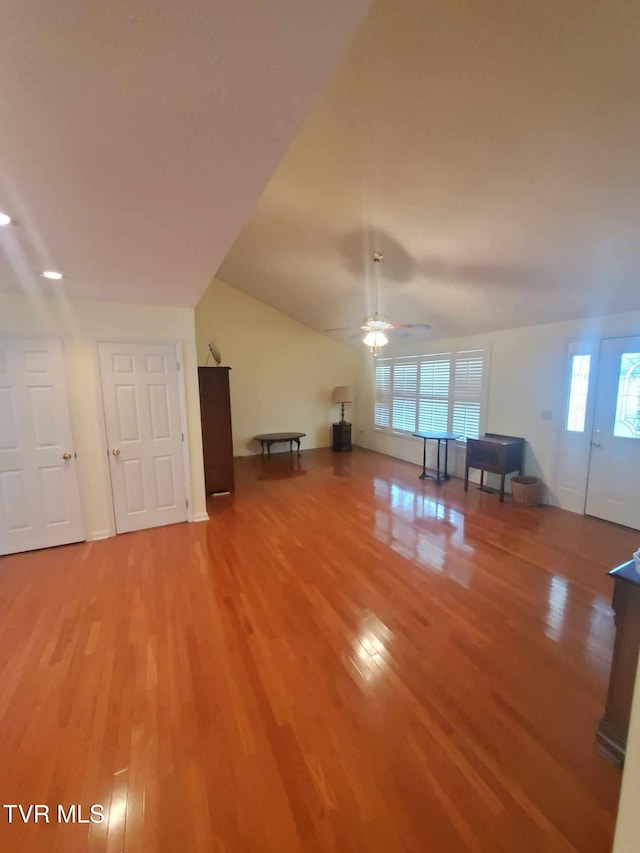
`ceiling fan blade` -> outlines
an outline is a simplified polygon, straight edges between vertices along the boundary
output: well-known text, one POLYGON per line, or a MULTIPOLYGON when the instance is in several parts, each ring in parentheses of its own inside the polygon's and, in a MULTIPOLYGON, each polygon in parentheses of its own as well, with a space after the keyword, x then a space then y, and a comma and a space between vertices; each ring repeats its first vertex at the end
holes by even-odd
POLYGON ((427 330, 431 329, 431 325, 423 323, 409 323, 405 324, 399 323, 395 323, 391 325, 393 329, 408 329, 423 330, 427 330))
POLYGON ((322 330, 324 334, 325 333, 341 332, 346 331, 352 331, 354 327, 337 327, 335 328, 331 328, 322 330))

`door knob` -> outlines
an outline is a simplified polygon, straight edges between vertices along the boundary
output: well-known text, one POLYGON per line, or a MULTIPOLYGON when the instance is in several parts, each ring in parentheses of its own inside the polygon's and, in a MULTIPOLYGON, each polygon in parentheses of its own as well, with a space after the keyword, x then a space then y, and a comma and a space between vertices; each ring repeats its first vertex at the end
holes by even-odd
POLYGON ((120 450, 117 448, 113 448, 112 452, 113 456, 117 456, 120 454, 120 450))
POLYGON ((69 460, 72 458, 72 454, 69 452, 64 452, 62 456, 63 459, 65 460, 69 460))

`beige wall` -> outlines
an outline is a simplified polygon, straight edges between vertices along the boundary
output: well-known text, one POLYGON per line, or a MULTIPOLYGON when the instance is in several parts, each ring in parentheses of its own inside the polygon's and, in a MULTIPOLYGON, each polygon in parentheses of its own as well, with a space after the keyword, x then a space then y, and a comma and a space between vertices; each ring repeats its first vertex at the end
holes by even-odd
POLYGON ((62 338, 72 423, 82 500, 85 533, 88 538, 100 538, 114 532, 110 479, 107 459, 96 344, 100 340, 160 340, 181 342, 183 350, 188 442, 190 458, 191 490, 191 514, 197 520, 206 518, 196 361, 194 318, 193 309, 100 302, 84 300, 55 299, 0 293, 0 333, 15 336, 41 336, 62 338))
MULTIPOLYGON (((548 501, 582 513, 584 506, 584 494, 580 503, 579 489, 586 486, 586 477, 577 485, 572 506, 562 500, 559 477, 569 480, 578 473, 565 470, 560 444, 562 438, 567 396, 567 348, 570 342, 582 341, 597 353, 601 337, 640 334, 640 311, 623 314, 534 326, 404 347, 402 353, 440 352, 480 348, 489 348, 489 384, 484 430, 525 437, 526 441, 525 473, 542 477, 548 487, 548 501), (543 419, 542 412, 551 412, 551 420, 543 419)), ((375 432, 373 428, 373 384, 370 358, 365 356, 358 391, 359 410, 358 414, 359 430, 355 437, 359 444, 417 463, 421 459, 422 445, 418 440, 375 432)), ((463 474, 464 448, 455 448, 453 473, 463 474)), ((588 435, 585 435, 582 465, 588 465, 588 435)))
MULTIPOLYGON (((257 451, 251 437, 258 433, 299 430, 307 434, 302 448, 329 446, 331 422, 337 419, 338 409, 331 406, 330 397, 334 386, 354 383, 359 370, 359 353, 333 341, 217 279, 212 282, 195 311, 198 364, 205 365, 207 358, 209 341, 214 340, 221 352, 222 364, 231 366, 231 391, 234 455, 246 455, 257 451)), ((348 410, 346 416, 350 421, 352 412, 348 410)))

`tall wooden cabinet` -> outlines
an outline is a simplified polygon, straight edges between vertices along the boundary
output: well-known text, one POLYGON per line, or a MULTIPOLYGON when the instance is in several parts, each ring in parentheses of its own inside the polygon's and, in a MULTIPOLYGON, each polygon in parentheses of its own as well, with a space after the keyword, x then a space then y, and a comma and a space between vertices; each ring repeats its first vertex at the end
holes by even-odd
POLYGON ((229 376, 230 367, 198 367, 204 460, 205 482, 206 494, 234 491, 233 452, 229 376))

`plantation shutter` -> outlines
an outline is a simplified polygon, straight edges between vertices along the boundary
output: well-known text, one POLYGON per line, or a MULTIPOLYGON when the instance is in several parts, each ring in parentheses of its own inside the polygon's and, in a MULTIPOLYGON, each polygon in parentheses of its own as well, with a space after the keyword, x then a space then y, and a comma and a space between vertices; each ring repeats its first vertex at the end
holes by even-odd
POLYGON ((387 428, 391 427, 391 375, 392 367, 390 359, 381 359, 376 363, 375 372, 375 406, 374 423, 376 427, 387 428))
POLYGON ((458 352, 455 356, 453 369, 454 379, 451 398, 452 406, 452 430, 462 435, 466 438, 478 438, 480 430, 480 421, 485 360, 483 351, 458 352))
POLYGON ((478 438, 480 431, 483 400, 483 389, 486 378, 487 350, 475 350, 450 353, 428 354, 420 356, 392 357, 377 360, 375 367, 375 406, 374 425, 379 429, 402 433, 452 431, 464 438, 478 438))
POLYGON ((418 370, 417 358, 410 360, 396 360, 393 365, 392 376, 392 428, 396 430, 413 432, 416 428, 417 400, 418 370))
POLYGON ((451 361, 450 357, 441 355, 430 358, 422 358, 420 365, 420 373, 418 411, 418 431, 447 431, 448 427, 451 361))

